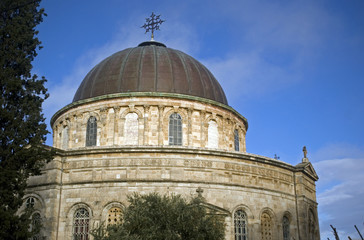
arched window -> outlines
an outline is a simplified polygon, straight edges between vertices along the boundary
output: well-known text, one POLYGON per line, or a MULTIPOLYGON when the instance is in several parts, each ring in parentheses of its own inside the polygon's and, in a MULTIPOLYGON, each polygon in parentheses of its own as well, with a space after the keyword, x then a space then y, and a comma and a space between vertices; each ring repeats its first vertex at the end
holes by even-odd
POLYGON ((247 217, 244 211, 242 210, 236 210, 234 214, 234 224, 235 240, 247 240, 247 217))
POLYGON ((239 151, 239 141, 240 143, 239 138, 239 134, 237 129, 235 129, 234 132, 234 147, 235 151, 239 151))
POLYGON ((209 124, 208 129, 208 145, 207 143, 208 148, 218 148, 218 129, 217 124, 216 122, 211 120, 208 124, 209 124))
POLYGON ((97 136, 97 122, 96 118, 92 116, 92 117, 89 118, 87 123, 86 138, 86 146, 96 146, 97 136))
POLYGON ((182 144, 182 119, 180 115, 176 113, 174 113, 170 115, 169 122, 169 145, 177 145, 181 146, 182 144))
POLYGON ((89 238, 89 211, 84 208, 80 208, 75 212, 73 222, 73 239, 76 240, 88 240, 89 238))
POLYGON ((124 133, 125 139, 125 144, 128 145, 138 145, 138 115, 135 113, 128 113, 125 117, 124 133))
POLYGON ((68 133, 68 126, 65 126, 62 132, 62 148, 64 149, 68 149, 69 136, 68 133))
POLYGON ((37 212, 32 215, 30 227, 30 231, 34 231, 37 233, 30 239, 33 240, 39 240, 43 239, 41 237, 40 229, 42 222, 41 215, 37 212))
POLYGON ((272 220, 269 214, 267 213, 263 213, 261 217, 261 232, 262 240, 273 240, 272 227, 272 220))
POLYGON ((308 225, 309 231, 309 238, 313 240, 315 240, 316 239, 315 234, 315 229, 316 223, 314 215, 312 211, 310 209, 309 214, 309 222, 308 220, 309 227, 308 225))
POLYGON ((114 208, 109 209, 108 213, 107 224, 116 224, 121 222, 121 209, 117 207, 112 207, 114 208))
POLYGON ((33 208, 35 203, 35 199, 33 197, 29 197, 26 201, 26 208, 33 208))
POLYGON ((285 217, 284 215, 282 223, 283 235, 283 239, 285 240, 289 240, 290 238, 290 224, 289 219, 286 215, 285 217))

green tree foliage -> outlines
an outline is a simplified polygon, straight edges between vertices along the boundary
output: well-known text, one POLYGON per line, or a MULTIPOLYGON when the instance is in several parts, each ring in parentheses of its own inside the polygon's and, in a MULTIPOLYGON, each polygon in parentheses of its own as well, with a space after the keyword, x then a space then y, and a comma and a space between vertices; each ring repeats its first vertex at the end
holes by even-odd
POLYGON ((129 205, 123 211, 121 223, 116 225, 110 225, 106 228, 102 225, 98 228, 93 230, 92 234, 95 240, 114 240, 118 239, 129 240, 206 240, 220 240, 225 239, 224 232, 225 225, 223 217, 212 213, 208 213, 203 204, 204 202, 201 197, 193 198, 188 201, 179 195, 166 195, 162 196, 157 193, 142 195, 136 193, 128 198, 129 205))
POLYGON ((23 214, 16 214, 23 202, 28 177, 32 175, 39 175, 41 166, 52 158, 52 152, 42 146, 47 132, 42 113, 42 102, 48 97, 47 90, 44 86, 46 80, 43 76, 41 79, 31 73, 32 67, 32 62, 40 48, 40 42, 36 36, 38 32, 34 28, 43 21, 44 10, 39 8, 40 0, 0 0, 0 89, 1 93, 0 102, 0 217, 0 239, 28 239, 29 216, 30 210, 23 214))

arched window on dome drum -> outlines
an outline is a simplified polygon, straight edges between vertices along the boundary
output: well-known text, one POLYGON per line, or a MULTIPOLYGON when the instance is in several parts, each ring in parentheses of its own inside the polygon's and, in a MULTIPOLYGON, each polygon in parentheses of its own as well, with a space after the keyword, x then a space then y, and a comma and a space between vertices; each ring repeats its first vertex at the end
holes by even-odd
POLYGON ((73 239, 76 240, 88 240, 89 238, 89 214, 88 210, 84 208, 80 208, 75 212, 73 222, 73 239))
POLYGON ((107 222, 108 226, 110 224, 117 224, 121 222, 121 209, 117 207, 112 207, 114 208, 109 209, 108 214, 107 222))
POLYGON ((262 240, 273 240, 272 225, 272 220, 269 214, 267 213, 263 213, 261 217, 261 232, 262 240))
POLYGON ((62 135, 62 148, 64 149, 68 149, 69 136, 68 133, 68 126, 66 126, 63 128, 62 135))
POLYGON ((290 224, 289 219, 286 215, 285 217, 284 215, 282 223, 283 235, 283 240, 290 240, 290 224))
POLYGON ((39 240, 43 239, 41 237, 40 229, 42 222, 41 215, 37 212, 32 215, 30 227, 30 231, 38 231, 38 233, 33 236, 30 240, 39 240))
POLYGON ((235 129, 234 132, 234 147, 235 151, 239 151, 239 144, 240 142, 239 137, 239 133, 237 129, 235 129))
POLYGON ((89 118, 87 123, 86 138, 86 146, 96 146, 97 136, 97 122, 96 118, 92 116, 92 117, 89 118))
POLYGON ((216 122, 211 120, 208 124, 208 145, 207 143, 208 148, 218 148, 218 129, 217 124, 216 122))
POLYGON ((234 226, 235 240, 247 240, 247 217, 244 211, 242 210, 236 210, 234 214, 234 226))
POLYGON ((125 144, 128 145, 138 145, 138 115, 135 113, 128 113, 125 117, 124 133, 125 139, 125 144))
POLYGON ((176 113, 174 113, 170 115, 169 122, 169 145, 176 145, 181 146, 182 144, 182 119, 180 115, 176 113))

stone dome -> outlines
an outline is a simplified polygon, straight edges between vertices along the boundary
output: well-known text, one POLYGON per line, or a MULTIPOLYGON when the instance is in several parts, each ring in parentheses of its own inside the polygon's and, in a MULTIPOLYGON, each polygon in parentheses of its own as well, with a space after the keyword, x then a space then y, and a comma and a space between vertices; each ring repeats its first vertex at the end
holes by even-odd
POLYGON ((190 56, 180 51, 174 49, 168 48, 163 44, 154 41, 140 43, 137 47, 125 49, 114 54, 97 64, 86 76, 79 87, 74 97, 73 102, 85 99, 111 94, 135 92, 170 93, 189 95, 200 97, 212 100, 228 105, 224 91, 216 79, 206 67, 190 56))

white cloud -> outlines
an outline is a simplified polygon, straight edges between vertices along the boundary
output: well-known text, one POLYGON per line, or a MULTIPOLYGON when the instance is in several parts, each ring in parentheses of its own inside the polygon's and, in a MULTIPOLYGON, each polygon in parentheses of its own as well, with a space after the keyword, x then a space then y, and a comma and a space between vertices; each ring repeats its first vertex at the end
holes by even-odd
POLYGON ((350 236, 354 239, 358 238, 354 225, 358 226, 361 232, 364 232, 364 206, 363 202, 364 196, 364 189, 363 185, 364 181, 364 154, 358 155, 357 147, 350 146, 347 144, 334 144, 326 147, 318 151, 317 156, 324 156, 325 150, 328 158, 313 164, 320 178, 317 184, 317 195, 319 206, 320 226, 322 239, 333 238, 332 231, 329 225, 333 225, 338 230, 341 239, 346 239, 350 236), (344 152, 350 157, 332 158, 336 153, 341 156, 344 152), (352 152, 355 157, 350 156, 350 149, 355 149, 357 150, 352 152), (345 151, 345 146, 348 149, 345 151))
POLYGON ((291 73, 289 70, 277 65, 271 64, 265 61, 262 56, 255 52, 256 53, 246 54, 239 56, 236 55, 222 59, 206 59, 202 61, 213 73, 216 78, 218 79, 226 93, 229 100, 238 101, 243 97, 261 96, 268 92, 274 92, 297 81, 298 77, 291 73))

